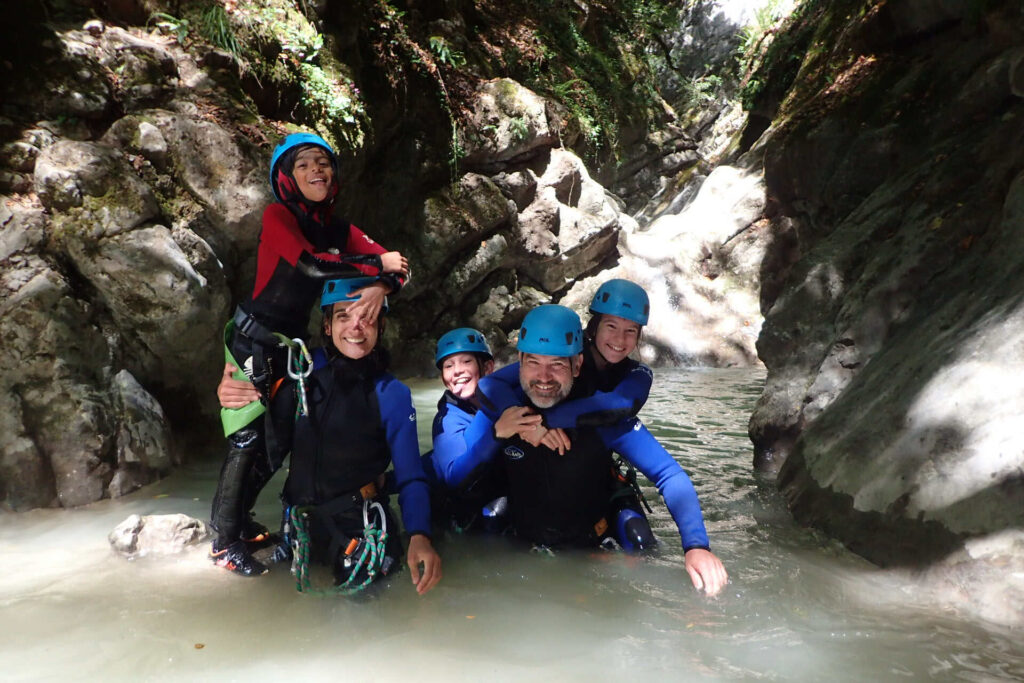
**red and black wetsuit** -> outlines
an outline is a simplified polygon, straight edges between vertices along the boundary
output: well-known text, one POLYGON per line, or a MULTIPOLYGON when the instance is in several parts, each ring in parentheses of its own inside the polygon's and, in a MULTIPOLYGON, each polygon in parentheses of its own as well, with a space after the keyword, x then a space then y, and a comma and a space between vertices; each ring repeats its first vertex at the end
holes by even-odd
MULTIPOLYGON (((241 307, 266 328, 293 337, 305 337, 309 311, 320 295, 324 280, 349 275, 376 275, 380 273, 379 258, 386 250, 348 221, 318 212, 297 216, 290 207, 280 203, 273 203, 264 211, 257 257, 257 271, 251 299, 241 307), (372 258, 359 259, 358 255, 372 258)), ((393 274, 386 274, 381 278, 395 290, 403 284, 401 278, 393 274)))

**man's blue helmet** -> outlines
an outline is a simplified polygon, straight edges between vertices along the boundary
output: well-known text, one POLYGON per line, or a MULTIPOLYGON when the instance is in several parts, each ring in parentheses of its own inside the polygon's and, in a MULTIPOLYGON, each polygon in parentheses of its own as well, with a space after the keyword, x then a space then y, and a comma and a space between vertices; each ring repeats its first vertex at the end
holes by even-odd
POLYGON ((284 155, 291 150, 304 146, 313 145, 321 147, 327 152, 336 173, 337 169, 337 158, 333 149, 323 138, 315 134, 307 133, 294 133, 288 135, 275 149, 272 156, 269 169, 269 180, 272 191, 277 201, 284 201, 278 188, 278 165, 284 155))
POLYGON ((493 356, 483 334, 472 328, 464 327, 454 329, 443 335, 438 341, 435 359, 435 364, 439 369, 444 359, 456 353, 465 353, 484 354, 489 360, 493 360, 493 356))
POLYGON ((614 315, 637 323, 642 326, 648 323, 650 306, 648 295, 642 287, 630 281, 622 279, 613 279, 604 283, 599 287, 592 300, 589 310, 593 313, 614 315))
POLYGON ((524 318, 519 334, 517 349, 523 353, 564 357, 575 356, 583 351, 583 338, 581 322, 577 314, 565 306, 553 304, 545 304, 531 310, 524 318))
MULTIPOLYGON (((338 302, 345 301, 357 301, 361 295, 353 295, 354 291, 373 284, 379 280, 375 277, 356 277, 330 280, 324 283, 320 305, 324 308, 338 302)), ((381 314, 387 313, 389 308, 386 296, 381 308, 381 314)))

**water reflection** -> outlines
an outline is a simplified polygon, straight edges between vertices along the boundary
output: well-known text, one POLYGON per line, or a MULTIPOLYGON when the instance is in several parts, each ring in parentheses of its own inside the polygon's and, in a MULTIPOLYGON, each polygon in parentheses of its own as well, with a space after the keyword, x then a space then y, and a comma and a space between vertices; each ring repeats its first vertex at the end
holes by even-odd
MULTIPOLYGON (((693 592, 684 570, 678 536, 666 509, 657 501, 651 521, 663 543, 654 555, 642 558, 603 553, 564 553, 552 558, 533 555, 504 539, 459 537, 440 541, 446 579, 425 599, 415 596, 405 572, 355 599, 323 599, 297 594, 290 574, 279 570, 250 581, 213 569, 200 548, 175 557, 125 561, 112 555, 105 535, 131 512, 207 515, 219 462, 195 463, 165 481, 129 497, 70 512, 50 509, 0 517, 0 612, 5 634, 0 644, 0 678, 6 681, 69 680, 215 680, 344 679, 433 681, 613 680, 640 675, 681 680, 1019 680, 1024 677, 1024 649, 1011 634, 969 623, 929 606, 910 579, 879 571, 822 536, 794 525, 773 485, 753 473, 745 425, 764 377, 746 370, 660 371, 643 419, 689 471, 701 497, 714 550, 726 563, 732 579, 723 596, 711 601, 693 592)), ((426 445, 439 385, 425 381, 414 385, 422 442, 426 445)), ((260 502, 259 516, 269 522, 277 517, 273 495, 260 502)))

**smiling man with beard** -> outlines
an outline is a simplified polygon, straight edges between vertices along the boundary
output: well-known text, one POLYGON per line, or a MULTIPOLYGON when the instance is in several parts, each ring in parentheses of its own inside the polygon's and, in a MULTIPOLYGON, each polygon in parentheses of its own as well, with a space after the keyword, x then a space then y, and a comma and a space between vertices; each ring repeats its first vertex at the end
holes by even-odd
POLYGON ((568 438, 561 448, 551 448, 533 434, 547 431, 538 419, 537 410, 554 406, 586 390, 574 386, 582 365, 583 334, 579 317, 567 307, 545 304, 528 313, 521 326, 518 343, 521 404, 507 409, 493 422, 483 410, 477 413, 465 436, 469 448, 458 472, 478 472, 489 464, 502 470, 507 480, 512 528, 516 535, 532 543, 548 547, 592 547, 600 545, 610 533, 606 514, 612 489, 613 452, 621 455, 655 483, 677 525, 685 554, 686 569, 695 587, 711 595, 718 594, 729 578, 720 560, 711 552, 698 499, 688 475, 635 416, 607 427, 578 427, 566 430, 568 438))

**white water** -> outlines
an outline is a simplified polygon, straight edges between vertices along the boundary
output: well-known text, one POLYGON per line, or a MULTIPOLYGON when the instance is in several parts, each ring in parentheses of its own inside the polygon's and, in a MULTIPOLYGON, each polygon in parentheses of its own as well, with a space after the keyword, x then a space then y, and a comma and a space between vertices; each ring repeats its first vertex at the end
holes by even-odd
MULTIPOLYGON (((794 525, 774 487, 752 475, 745 424, 763 379, 760 374, 739 370, 667 371, 658 372, 654 394, 641 416, 692 475, 702 499, 713 548, 726 564, 732 580, 722 596, 711 600, 693 591, 683 569, 678 537, 660 500, 651 519, 663 543, 656 556, 639 558, 616 554, 563 554, 554 558, 535 556, 502 539, 458 537, 441 543, 445 580, 426 597, 415 596, 406 571, 356 598, 319 598, 296 593, 291 575, 281 567, 258 579, 241 579, 210 565, 204 546, 170 558, 146 557, 131 563, 112 554, 105 536, 129 514, 182 512, 206 519, 219 462, 197 463, 134 495, 73 511, 43 510, 0 517, 0 681, 179 680, 240 681, 304 680, 425 681, 619 680, 637 675, 672 680, 1024 680, 1024 644, 1010 633, 970 622, 931 606, 909 577, 877 570, 831 541, 794 525)), ((425 382, 413 385, 425 444, 439 385, 425 382)), ((276 521, 278 480, 273 481, 257 510, 262 521, 276 521)))

